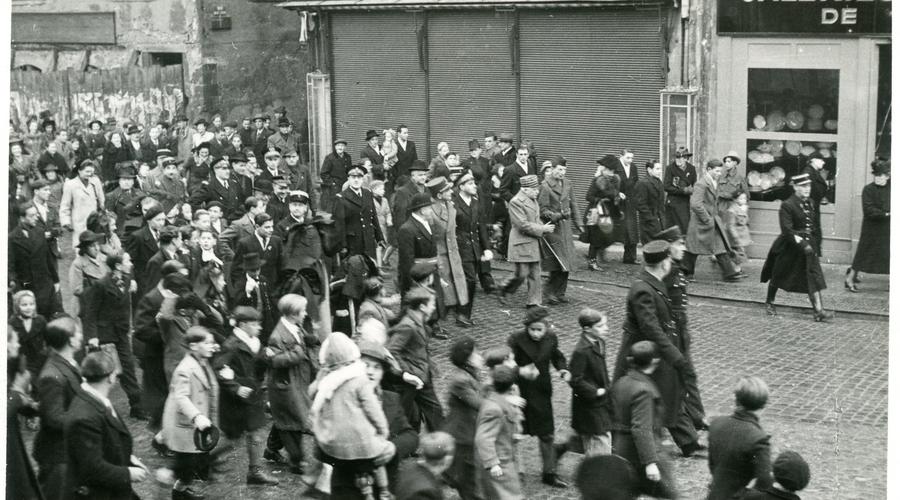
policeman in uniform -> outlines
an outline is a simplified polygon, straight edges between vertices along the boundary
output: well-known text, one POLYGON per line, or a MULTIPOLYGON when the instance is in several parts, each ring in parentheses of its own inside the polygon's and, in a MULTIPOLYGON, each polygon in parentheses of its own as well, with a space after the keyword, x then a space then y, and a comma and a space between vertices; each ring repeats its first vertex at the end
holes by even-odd
MULTIPOLYGON (((663 281, 667 289, 676 326, 676 331, 680 340, 679 347, 684 355, 687 363, 694 369, 690 350, 691 338, 688 328, 687 308, 688 302, 688 295, 687 291, 688 281, 681 268, 680 263, 685 250, 684 236, 677 224, 671 227, 651 237, 655 240, 663 240, 669 243, 669 250, 672 263, 672 269, 663 281)), ((708 422, 700 395, 696 376, 684 380, 686 392, 685 401, 685 409, 696 430, 708 430, 708 422)))
MULTIPOLYGON (((490 242, 481 201, 477 195, 478 191, 474 176, 471 172, 466 172, 456 179, 455 183, 457 190, 453 198, 453 204, 456 209, 456 235, 459 254, 465 276, 468 294, 468 303, 460 308, 461 315, 457 318, 458 326, 469 327, 473 326, 471 314, 477 281, 483 275, 485 266, 490 279, 490 261, 493 257, 490 247, 490 242)), ((490 288, 488 294, 494 290, 492 277, 489 282, 490 288)))
POLYGON ((366 255, 374 262, 376 258, 376 245, 384 243, 384 237, 381 232, 371 191, 362 187, 362 183, 365 173, 361 167, 353 167, 348 172, 350 185, 339 194, 334 202, 336 230, 340 238, 342 251, 345 256, 360 255, 366 255))
POLYGON ((643 340, 650 340, 658 345, 662 360, 652 377, 657 385, 665 407, 663 423, 682 452, 687 458, 706 448, 698 442, 697 433, 684 410, 684 395, 686 390, 682 381, 696 376, 690 363, 680 347, 682 343, 676 324, 676 318, 664 279, 673 268, 668 241, 654 240, 643 246, 644 269, 630 288, 627 299, 627 309, 623 335, 614 373, 614 381, 625 376, 628 370, 627 356, 632 345, 643 340))
POLYGON ((134 186, 137 173, 134 165, 130 162, 125 162, 117 165, 116 172, 118 179, 118 187, 105 197, 105 205, 106 209, 114 213, 116 218, 116 233, 121 238, 124 234, 126 221, 129 217, 129 211, 133 208, 136 201, 145 196, 144 192, 134 186))

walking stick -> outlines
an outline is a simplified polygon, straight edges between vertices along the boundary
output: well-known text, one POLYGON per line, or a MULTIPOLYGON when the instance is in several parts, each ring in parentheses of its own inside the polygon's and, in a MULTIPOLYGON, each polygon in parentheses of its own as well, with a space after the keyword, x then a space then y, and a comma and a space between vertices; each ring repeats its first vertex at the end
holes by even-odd
POLYGON ((549 251, 558 262, 563 272, 569 272, 568 266, 565 265, 558 255, 553 249, 552 247, 543 236, 540 239, 543 244, 547 247, 549 251))

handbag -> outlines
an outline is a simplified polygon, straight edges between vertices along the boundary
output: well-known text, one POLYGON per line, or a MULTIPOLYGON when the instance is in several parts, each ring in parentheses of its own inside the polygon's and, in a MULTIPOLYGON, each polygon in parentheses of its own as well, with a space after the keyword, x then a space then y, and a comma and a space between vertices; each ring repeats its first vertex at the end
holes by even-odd
POLYGON ((596 210, 597 214, 596 226, 605 234, 611 234, 614 228, 612 219, 606 210, 602 202, 598 202, 596 210))

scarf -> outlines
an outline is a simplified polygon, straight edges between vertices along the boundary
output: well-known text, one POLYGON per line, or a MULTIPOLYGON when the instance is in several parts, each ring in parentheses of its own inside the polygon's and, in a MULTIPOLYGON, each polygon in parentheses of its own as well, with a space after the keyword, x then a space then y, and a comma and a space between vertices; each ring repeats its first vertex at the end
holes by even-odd
POLYGON ((254 354, 258 354, 261 347, 261 340, 257 337, 250 337, 247 333, 242 330, 238 328, 234 328, 233 331, 234 335, 248 346, 254 354))
POLYGON ((358 377, 367 378, 365 365, 361 360, 357 359, 349 364, 336 369, 326 374, 322 379, 318 381, 316 391, 311 409, 313 419, 317 420, 323 406, 331 399, 338 388, 348 381, 358 377))

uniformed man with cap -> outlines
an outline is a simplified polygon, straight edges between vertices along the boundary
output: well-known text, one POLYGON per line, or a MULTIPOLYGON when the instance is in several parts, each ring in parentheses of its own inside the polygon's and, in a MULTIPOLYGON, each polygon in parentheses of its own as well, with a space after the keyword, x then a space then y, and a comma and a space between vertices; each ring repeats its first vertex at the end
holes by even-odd
POLYGON ((148 194, 156 199, 162 204, 164 212, 169 216, 178 211, 183 203, 188 200, 188 196, 183 179, 178 165, 170 150, 160 149, 157 153, 158 172, 149 179, 148 194))
POLYGON ((482 206, 482 199, 478 195, 478 188, 474 176, 469 170, 456 179, 455 185, 457 191, 453 198, 453 204, 456 209, 456 237, 460 259, 462 263, 468 294, 468 303, 460 308, 460 312, 465 320, 470 324, 464 326, 471 326, 471 315, 477 282, 481 279, 482 287, 486 293, 491 294, 495 292, 496 286, 490 272, 490 262, 493 258, 488 233, 488 226, 482 206))
POLYGON ((409 216, 409 208, 411 201, 416 194, 426 193, 425 185, 428 178, 428 165, 422 160, 414 160, 408 170, 409 181, 401 187, 395 191, 392 208, 392 214, 394 227, 400 228, 404 224, 409 216))
POLYGON ((134 187, 135 179, 137 175, 136 169, 130 161, 126 164, 117 166, 116 172, 118 179, 118 187, 114 190, 106 197, 105 202, 106 209, 115 214, 117 233, 121 238, 124 235, 125 223, 128 217, 128 211, 134 204, 136 200, 145 195, 142 191, 134 187))
POLYGON ((808 174, 804 173, 790 178, 795 193, 782 203, 779 212, 781 234, 772 244, 762 270, 761 282, 768 282, 766 301, 766 310, 769 315, 776 315, 774 300, 778 290, 808 294, 810 302, 814 309, 814 320, 818 322, 830 322, 833 318, 833 313, 825 310, 822 302, 821 291, 827 287, 816 250, 820 244, 820 230, 817 219, 817 208, 810 196, 812 183, 808 174))
POLYGON ((341 242, 340 247, 346 256, 359 255, 365 255, 375 261, 377 245, 384 243, 384 235, 382 235, 378 220, 372 192, 362 186, 365 173, 362 167, 353 167, 348 171, 349 183, 348 187, 339 194, 334 202, 334 212, 335 228, 341 242))
POLYGON ((229 161, 224 158, 215 158, 212 162, 212 168, 214 175, 207 180, 202 182, 199 188, 190 194, 190 204, 195 211, 205 204, 215 200, 222 203, 224 217, 230 222, 239 219, 244 213, 241 187, 233 180, 229 161))
POLYGON ((336 139, 333 144, 333 152, 326 156, 320 170, 320 175, 322 183, 322 203, 321 209, 327 212, 334 213, 334 195, 341 192, 342 187, 348 179, 350 169, 354 167, 350 154, 346 152, 347 141, 343 139, 336 139))
MULTIPOLYGON (((300 158, 298 151, 292 148, 289 148, 283 151, 283 158, 287 172, 286 178, 290 181, 290 189, 303 191, 313 196, 316 187, 309 165, 299 163, 300 158)), ((310 199, 310 207, 314 210, 316 206, 313 199, 310 199)))
POLYGON ((288 215, 288 197, 290 190, 290 183, 289 179, 280 175, 272 178, 272 193, 269 197, 265 212, 268 213, 277 224, 288 215))
POLYGON ((681 341, 667 288, 663 280, 672 268, 669 241, 654 240, 643 246, 643 260, 644 268, 637 280, 633 282, 627 297, 627 308, 621 345, 618 355, 613 379, 617 380, 626 375, 629 368, 627 357, 632 345, 643 340, 653 341, 659 348, 662 360, 652 377, 658 387, 665 409, 662 421, 685 456, 689 457, 706 448, 698 442, 696 431, 684 412, 684 380, 694 376, 690 362, 679 347, 681 341))

